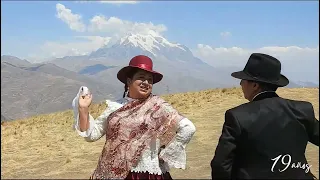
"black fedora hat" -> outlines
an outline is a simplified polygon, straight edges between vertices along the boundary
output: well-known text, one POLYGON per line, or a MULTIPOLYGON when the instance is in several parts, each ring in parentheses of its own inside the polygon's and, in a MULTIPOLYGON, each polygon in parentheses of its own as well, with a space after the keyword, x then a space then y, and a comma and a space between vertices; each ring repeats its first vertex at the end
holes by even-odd
POLYGON ((249 58, 247 63, 242 71, 234 72, 231 75, 232 77, 245 80, 249 80, 266 83, 275 85, 279 87, 283 87, 289 84, 289 80, 283 75, 279 72, 281 72, 281 64, 279 60, 269 55, 260 53, 253 53, 249 58))

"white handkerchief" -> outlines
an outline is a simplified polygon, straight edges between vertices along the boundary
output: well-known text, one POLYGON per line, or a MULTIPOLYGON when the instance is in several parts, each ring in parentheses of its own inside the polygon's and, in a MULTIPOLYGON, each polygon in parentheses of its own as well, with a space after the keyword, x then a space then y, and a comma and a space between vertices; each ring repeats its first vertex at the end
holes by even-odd
POLYGON ((88 88, 89 87, 83 86, 81 86, 75 98, 73 99, 72 104, 74 115, 74 120, 73 129, 75 129, 75 126, 77 122, 77 119, 79 115, 78 109, 79 103, 79 98, 80 96, 84 96, 90 94, 90 92, 88 88))

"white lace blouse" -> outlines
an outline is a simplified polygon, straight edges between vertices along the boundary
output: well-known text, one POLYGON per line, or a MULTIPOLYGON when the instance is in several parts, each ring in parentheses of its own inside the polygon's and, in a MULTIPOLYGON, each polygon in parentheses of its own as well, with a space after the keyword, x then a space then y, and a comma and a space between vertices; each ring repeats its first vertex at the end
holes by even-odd
MULTIPOLYGON (((186 154, 185 150, 186 146, 189 142, 194 134, 196 130, 195 126, 191 121, 185 118, 180 121, 178 130, 174 140, 169 146, 161 150, 159 145, 160 143, 159 139, 153 140, 150 145, 143 153, 137 165, 130 170, 133 172, 147 172, 151 174, 156 174, 160 175, 163 173, 167 172, 172 168, 178 168, 185 169, 186 165, 186 154), (163 163, 159 163, 158 154, 160 152, 159 156, 163 158, 166 161, 163 163)), ((89 113, 89 128, 85 131, 81 133, 79 126, 79 119, 78 112, 75 112, 75 122, 74 127, 80 136, 84 137, 86 141, 91 142, 96 141, 106 134, 106 121, 105 121, 110 114, 133 99, 126 97, 116 101, 105 100, 108 106, 104 112, 100 116, 94 120, 94 119, 89 113)))

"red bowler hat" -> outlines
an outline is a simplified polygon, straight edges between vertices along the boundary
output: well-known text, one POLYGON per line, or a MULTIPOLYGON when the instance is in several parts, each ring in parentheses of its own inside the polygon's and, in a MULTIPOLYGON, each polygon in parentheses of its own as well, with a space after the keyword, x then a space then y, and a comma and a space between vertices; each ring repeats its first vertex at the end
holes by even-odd
POLYGON ((127 80, 127 74, 130 70, 134 68, 138 68, 152 73, 153 75, 153 84, 154 84, 162 80, 163 76, 162 74, 153 70, 153 64, 152 60, 148 57, 143 55, 139 55, 132 58, 129 63, 129 66, 124 67, 117 73, 117 77, 122 83, 126 84, 127 80))

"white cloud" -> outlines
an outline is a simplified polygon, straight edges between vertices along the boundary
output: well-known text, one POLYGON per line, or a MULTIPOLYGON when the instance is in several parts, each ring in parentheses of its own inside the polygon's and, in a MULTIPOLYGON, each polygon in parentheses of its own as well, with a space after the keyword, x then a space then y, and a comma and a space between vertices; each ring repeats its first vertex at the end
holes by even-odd
POLYGON ((129 32, 134 33, 144 34, 149 33, 150 30, 160 34, 167 30, 167 28, 164 24, 155 25, 151 22, 147 23, 132 22, 130 21, 122 20, 116 17, 110 17, 108 18, 102 15, 98 15, 93 17, 90 21, 90 26, 89 24, 88 30, 91 32, 103 32, 112 35, 122 35, 129 32))
POLYGON ((39 61, 39 62, 49 58, 60 58, 66 56, 71 56, 86 55, 100 48, 105 45, 109 42, 111 38, 110 37, 92 36, 78 36, 74 37, 83 41, 76 41, 63 43, 59 42, 46 42, 40 49, 36 56, 32 54, 28 55, 28 59, 32 59, 35 61, 39 61))
POLYGON ((80 32, 84 32, 86 27, 85 28, 85 24, 81 22, 82 17, 81 16, 77 14, 73 14, 71 10, 66 8, 65 6, 59 3, 57 4, 56 5, 56 9, 57 13, 56 16, 68 25, 71 30, 74 30, 80 32))
POLYGON ((225 32, 221 32, 220 35, 220 36, 225 37, 230 37, 232 34, 230 32, 226 31, 225 32))
POLYGON ((79 42, 75 40, 68 42, 45 42, 39 49, 40 52, 37 52, 37 54, 29 54, 28 59, 35 59, 39 61, 50 58, 67 56, 82 55, 88 54, 96 50, 105 45, 111 41, 113 42, 128 33, 133 33, 146 34, 152 32, 157 34, 161 34, 167 30, 166 26, 162 24, 156 25, 150 22, 149 23, 137 22, 126 21, 116 17, 110 17, 108 18, 102 15, 97 15, 92 17, 88 25, 84 24, 81 19, 81 16, 77 14, 73 14, 71 10, 67 8, 63 5, 58 3, 56 6, 57 13, 57 17, 67 24, 68 24, 70 29, 75 31, 82 32, 91 33, 93 36, 78 36, 75 38, 82 38, 82 41, 79 42), (103 34, 104 37, 100 36, 95 36, 96 33, 103 34))
MULTIPOLYGON (((81 16, 77 14, 73 14, 71 10, 66 8, 63 4, 56 4, 57 16, 59 18, 64 22, 69 25, 69 29, 81 32, 87 31, 91 33, 104 33, 105 36, 122 36, 128 33, 132 33, 147 34, 151 31, 160 34, 168 30, 165 25, 161 24, 156 25, 150 22, 147 23, 143 22, 133 22, 121 19, 117 17, 106 17, 103 15, 97 15, 91 18, 89 24, 85 25, 81 20, 81 16)), ((104 3, 116 3, 109 1, 108 2, 104 1, 104 3)), ((121 0, 116 2, 122 2, 121 0)))
POLYGON ((276 46, 272 46, 264 47, 253 49, 246 49, 238 47, 234 47, 228 48, 221 47, 215 48, 211 46, 202 44, 198 44, 197 48, 192 50, 193 54, 207 63, 215 67, 238 67, 240 71, 245 65, 251 53, 255 52, 268 54, 277 58, 281 61, 282 65, 282 69, 283 73, 287 73, 290 78, 299 79, 305 81, 309 80, 313 82, 319 82, 319 46, 314 48, 293 46, 284 47, 276 46))

